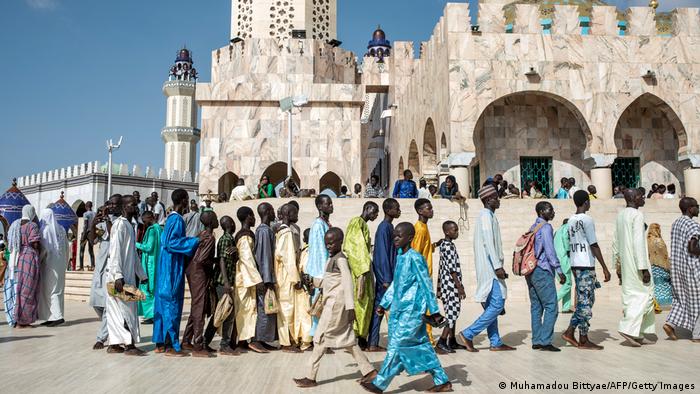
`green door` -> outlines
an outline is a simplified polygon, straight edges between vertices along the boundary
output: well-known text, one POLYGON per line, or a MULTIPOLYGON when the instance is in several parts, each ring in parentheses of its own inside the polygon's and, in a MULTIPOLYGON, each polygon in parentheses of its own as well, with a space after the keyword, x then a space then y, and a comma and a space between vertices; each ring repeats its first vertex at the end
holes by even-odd
POLYGON ((471 198, 475 198, 478 197, 478 192, 481 187, 480 176, 480 168, 479 164, 477 164, 473 166, 472 177, 472 181, 471 190, 469 194, 471 198))
POLYGON ((541 186, 544 194, 549 197, 552 196, 552 157, 520 157, 520 164, 521 190, 527 190, 529 193, 529 183, 534 180, 541 186))
POLYGON ((631 158, 616 158, 611 168, 613 186, 624 185, 629 188, 635 188, 640 186, 640 159, 636 157, 631 158))

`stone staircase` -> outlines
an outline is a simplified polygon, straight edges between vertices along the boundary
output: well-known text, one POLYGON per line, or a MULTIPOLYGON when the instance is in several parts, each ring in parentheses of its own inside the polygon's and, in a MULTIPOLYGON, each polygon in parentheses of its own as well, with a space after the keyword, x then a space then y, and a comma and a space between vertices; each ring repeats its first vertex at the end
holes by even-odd
MULTIPOLYGON (((434 242, 442 237, 441 223, 446 220, 459 221, 462 225, 459 238, 456 243, 460 257, 466 291, 470 298, 475 288, 475 278, 472 241, 474 224, 482 205, 478 200, 467 200, 466 221, 460 221, 460 205, 445 200, 433 200, 435 216, 428 224, 434 242)), ((513 276, 510 267, 514 244, 518 237, 528 229, 535 219, 534 206, 538 200, 502 200, 501 207, 496 213, 501 227, 506 270, 510 275, 508 282, 508 298, 512 300, 526 300, 528 296, 524 278, 513 276)), ((617 214, 624 206, 624 200, 595 200, 592 204, 591 214, 596 222, 597 235, 607 264, 613 274, 613 279, 596 292, 596 297, 618 300, 620 296, 620 287, 615 276, 611 254, 613 227, 617 214)), ((660 223, 665 242, 670 245, 670 228, 673 221, 680 215, 677 200, 647 200, 647 205, 642 208, 647 223, 660 223)), ((92 277, 92 272, 68 272, 66 279, 66 299, 88 301, 92 277)), ((334 199, 334 213, 330 218, 331 223, 344 229, 350 219, 360 214, 366 199, 334 199)), ((572 200, 550 200, 556 210, 556 216, 552 223, 556 231, 563 220, 576 212, 572 200)), ((299 224, 302 230, 309 227, 317 215, 313 199, 298 199, 301 208, 299 224)), ((249 206, 255 210, 261 200, 220 204, 213 205, 219 217, 226 215, 235 218, 236 210, 242 206, 249 206)), ((395 224, 404 221, 415 222, 417 217, 413 208, 414 200, 401 199, 402 215, 395 224)), ((439 257, 437 251, 434 256, 434 279, 436 281, 439 263, 439 257)), ((369 224, 373 239, 377 227, 383 216, 369 224)), ((282 199, 267 199, 276 208, 288 200, 282 199)), ((602 270, 598 267, 599 279, 602 283, 602 270)), ((380 205, 383 200, 373 200, 380 205)), ((241 224, 236 220, 237 229, 241 224)))

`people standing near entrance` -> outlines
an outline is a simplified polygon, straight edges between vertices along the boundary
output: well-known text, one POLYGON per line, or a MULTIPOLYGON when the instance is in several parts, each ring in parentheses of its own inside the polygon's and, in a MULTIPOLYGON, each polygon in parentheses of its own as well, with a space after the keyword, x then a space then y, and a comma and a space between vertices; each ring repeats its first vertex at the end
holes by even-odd
POLYGON ((576 186, 576 181, 574 177, 570 177, 569 179, 568 177, 568 186, 569 186, 568 190, 569 198, 572 198, 576 191, 581 190, 580 188, 576 186))
POLYGON ((393 281, 396 257, 396 249, 393 242, 393 237, 394 227, 392 223, 394 219, 400 218, 401 213, 400 206, 397 200, 389 198, 383 201, 382 208, 385 216, 383 221, 379 225, 375 234, 375 241, 374 245, 372 267, 375 277, 375 293, 374 306, 369 333, 368 344, 368 351, 373 352, 387 350, 379 346, 379 340, 380 328, 383 315, 377 313, 377 310, 385 293, 393 281))
POLYGON ((570 198, 569 195, 569 179, 565 177, 562 177, 560 181, 560 187, 555 197, 557 199, 566 199, 570 198))
MULTIPOLYGON (((112 206, 112 213, 115 217, 110 233, 109 257, 105 273, 105 279, 107 283, 113 282, 115 293, 122 293, 125 286, 137 287, 141 281, 147 280, 147 276, 137 258, 136 243, 136 235, 132 222, 138 211, 134 197, 130 195, 121 196, 118 203, 112 206)), ((123 353, 130 356, 140 356, 146 353, 138 348, 134 345, 140 341, 140 332, 138 318, 138 306, 136 302, 127 302, 113 294, 108 294, 106 301, 107 324, 109 345, 107 353, 123 353)))
POLYGON ((552 204, 546 201, 537 202, 535 209, 538 216, 530 231, 537 230, 534 236, 534 252, 537 257, 537 264, 534 269, 526 278, 531 306, 532 349, 559 353, 560 349, 552 345, 552 339, 555 325, 558 314, 557 296, 555 282, 555 275, 559 278, 560 285, 567 281, 561 269, 559 260, 555 250, 553 230, 549 222, 556 216, 552 204))
POLYGON ((619 324, 618 331, 627 341, 630 346, 637 347, 643 345, 644 335, 655 334, 654 294, 654 284, 651 277, 651 268, 645 235, 644 215, 638 209, 644 206, 644 193, 638 189, 626 189, 625 196, 627 207, 618 214, 615 226, 612 247, 614 261, 619 261, 621 266, 623 317, 619 324))
POLYGON ((661 235, 661 229, 659 223, 651 223, 647 233, 647 244, 652 275, 654 286, 655 299, 658 306, 670 306, 672 303, 672 292, 671 281, 670 264, 667 246, 661 235))
POLYGON ((427 334, 426 323, 439 325, 444 324, 444 318, 439 312, 439 308, 423 256, 411 247, 412 239, 416 230, 407 221, 396 226, 393 242, 398 251, 394 280, 384 296, 378 309, 378 313, 383 314, 389 311, 389 343, 386 356, 379 372, 373 381, 361 381, 362 387, 369 392, 380 393, 387 389, 394 377, 404 371, 411 375, 427 372, 432 376, 434 385, 429 392, 442 392, 451 391, 452 387, 448 377, 443 369, 427 334))
POLYGON ((673 304, 663 328, 670 339, 677 340, 676 329, 681 328, 692 332, 692 341, 700 343, 700 224, 693 219, 698 217, 699 211, 698 201, 693 198, 685 197, 680 200, 679 206, 682 216, 674 221, 671 231, 671 282, 673 290, 673 304))
MULTIPOLYGON (((434 215, 433 208, 430 200, 424 199, 418 199, 414 204, 414 209, 418 215, 418 219, 414 225, 415 233, 411 247, 423 256, 426 262, 429 276, 432 278, 433 268, 433 258, 434 246, 432 243, 427 223, 434 215)), ((432 333, 432 328, 429 324, 427 327, 428 333, 431 343, 435 343, 432 333)))
POLYGON ((444 329, 437 343, 436 348, 446 353, 453 353, 458 349, 466 349, 466 347, 456 342, 455 332, 456 324, 459 317, 461 309, 461 301, 467 297, 462 282, 462 272, 458 253, 454 241, 459 237, 459 229, 456 223, 452 221, 445 221, 442 226, 444 238, 438 242, 440 255, 438 282, 436 296, 442 301, 447 325, 444 329))
POLYGON ((666 186, 662 184, 660 185, 658 185, 658 187, 655 193, 652 194, 650 198, 653 199, 664 199, 664 195, 666 194, 666 186))
POLYGON ((370 178, 370 182, 366 185, 364 195, 365 198, 384 198, 384 192, 383 188, 379 184, 379 177, 376 175, 372 175, 370 178))
POLYGON ((263 175, 258 186, 258 198, 262 199, 275 197, 274 187, 270 181, 268 175, 263 175))
POLYGON ((501 206, 495 186, 487 185, 481 188, 478 194, 483 206, 474 233, 474 254, 477 283, 475 297, 475 301, 481 303, 484 311, 472 325, 459 333, 469 352, 478 352, 473 343, 473 338, 486 329, 489 337, 491 351, 507 351, 516 349, 503 343, 499 334, 497 318, 504 310, 507 288, 505 280, 508 276, 503 267, 504 260, 499 222, 495 215, 495 211, 501 206))
POLYGON ((363 376, 360 382, 369 382, 377 376, 376 371, 358 345, 353 329, 353 324, 355 320, 354 289, 351 271, 346 256, 342 253, 343 233, 339 228, 331 228, 326 233, 324 238, 330 257, 325 267, 325 274, 321 280, 315 278, 314 285, 320 287, 323 295, 323 307, 314 338, 314 347, 311 358, 310 370, 305 378, 293 379, 297 386, 303 388, 315 387, 317 384, 316 379, 322 358, 328 348, 344 349, 353 356, 363 376))
POLYGON ((66 266, 68 259, 68 240, 65 230, 57 221, 51 208, 44 208, 41 213, 40 227, 41 233, 41 262, 40 285, 38 300, 38 307, 39 319, 46 321, 41 325, 52 327, 64 324, 64 295, 66 266))
POLYGON ((589 340, 588 334, 593 305, 595 301, 595 290, 601 286, 596 278, 595 267, 596 258, 603 268, 605 282, 610 282, 611 275, 604 261, 601 250, 598 244, 593 218, 586 214, 590 207, 590 200, 587 192, 580 190, 574 194, 573 199, 577 209, 575 214, 569 218, 570 260, 576 286, 576 309, 570 321, 570 325, 562 335, 564 340, 581 349, 602 350, 603 346, 595 344, 589 340), (576 327, 579 331, 579 341, 574 338, 576 327))
POLYGON ((554 245, 555 249, 565 281, 560 288, 557 294, 557 302, 562 301, 562 313, 573 313, 571 306, 572 273, 569 255, 570 255, 570 245, 568 227, 568 217, 563 222, 562 226, 557 230, 554 236, 554 245))
POLYGON ((403 173, 403 179, 397 180, 394 186, 392 194, 392 198, 418 198, 418 190, 414 181, 413 180, 413 175, 411 171, 407 169, 403 173))
POLYGON ((368 222, 376 220, 379 212, 378 206, 375 202, 369 201, 364 204, 362 214, 358 217, 352 218, 346 229, 346 234, 343 244, 343 252, 347 259, 351 271, 354 291, 354 303, 355 319, 354 326, 355 334, 358 340, 358 344, 363 351, 367 348, 369 328, 374 304, 374 279, 372 275, 372 246, 368 222))
POLYGON ((141 216, 141 220, 146 228, 142 242, 137 242, 136 247, 141 253, 141 264, 148 277, 148 281, 139 286, 140 290, 144 293, 145 299, 139 302, 139 315, 143 317, 143 324, 152 324, 154 312, 154 299, 156 279, 156 265, 158 261, 162 231, 161 227, 156 222, 153 212, 144 212, 141 216))
POLYGON ((188 354, 182 352, 179 339, 179 330, 184 300, 185 268, 185 260, 194 255, 200 239, 186 236, 186 227, 182 215, 187 209, 189 200, 187 192, 183 189, 177 189, 172 192, 173 212, 169 215, 162 235, 158 262, 156 270, 156 288, 154 306, 154 323, 152 340, 156 345, 156 353, 163 353, 167 356, 185 356, 188 354))
MULTIPOLYGON (((330 226, 329 218, 333 211, 333 205, 332 200, 328 195, 320 194, 315 199, 315 205, 318 211, 319 216, 314 221, 310 229, 308 255, 305 271, 311 278, 322 279, 325 271, 324 270, 328 257, 328 251, 325 246, 324 237, 330 226)), ((312 317, 311 337, 315 334, 315 330, 318 323, 318 317, 312 317)), ((310 301, 312 306, 320 294, 319 289, 315 289, 310 301)))
POLYGON ((92 211, 93 205, 91 201, 85 203, 86 212, 83 213, 83 217, 84 221, 83 226, 83 230, 80 237, 80 247, 79 251, 80 267, 80 271, 84 270, 84 257, 85 247, 87 247, 91 265, 87 268, 92 271, 95 267, 95 258, 93 246, 93 242, 89 242, 88 234, 95 216, 95 212, 92 211))

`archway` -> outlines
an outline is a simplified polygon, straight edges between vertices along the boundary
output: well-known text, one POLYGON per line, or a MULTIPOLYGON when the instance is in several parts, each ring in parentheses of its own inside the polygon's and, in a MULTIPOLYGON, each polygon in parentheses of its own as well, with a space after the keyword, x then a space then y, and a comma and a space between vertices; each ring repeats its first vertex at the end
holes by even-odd
MULTIPOLYGON (((276 187, 286 179, 287 173, 287 162, 277 162, 270 165, 263 171, 262 176, 267 176, 272 184, 276 187)), ((301 187, 300 183, 300 179, 296 171, 292 167, 292 178, 297 185, 297 186, 301 187)))
POLYGON ((403 174, 405 168, 404 163, 403 157, 400 157, 398 167, 398 174, 400 178, 403 174))
POLYGON ((336 195, 340 194, 340 189, 342 185, 342 180, 338 175, 333 172, 329 171, 322 176, 319 181, 319 194, 323 192, 324 190, 329 189, 333 191, 336 195))
POLYGON ((230 196, 232 190, 236 185, 238 181, 238 176, 232 172, 228 172, 219 178, 218 183, 218 189, 217 194, 224 193, 228 196, 230 196))
POLYGON ((440 150, 440 161, 444 160, 448 157, 447 144, 446 137, 444 133, 443 133, 441 137, 440 150))
POLYGON ((423 138, 423 168, 424 172, 433 172, 437 173, 437 165, 438 163, 436 134, 434 124, 432 118, 428 118, 424 129, 423 138))
POLYGON ((408 163, 408 168, 414 175, 414 177, 419 177, 421 172, 420 171, 419 151, 415 140, 412 140, 410 146, 409 150, 408 163))
POLYGON ((612 169, 613 184, 624 184, 628 186, 642 186, 649 189, 652 183, 674 184, 683 188, 683 168, 678 157, 687 150, 687 135, 684 127, 678 116, 668 104, 658 97, 649 93, 645 93, 636 99, 624 110, 617 123, 615 130, 615 142, 618 157, 612 169))
POLYGON ((564 98, 549 93, 536 91, 527 91, 512 94, 499 98, 488 105, 478 119, 474 133, 474 140, 481 181, 500 172, 508 182, 517 184, 522 191, 530 188, 526 186, 530 181, 537 181, 543 188, 546 195, 553 196, 561 177, 575 177, 579 188, 590 183, 583 152, 592 139, 591 132, 582 115, 575 105, 564 98))

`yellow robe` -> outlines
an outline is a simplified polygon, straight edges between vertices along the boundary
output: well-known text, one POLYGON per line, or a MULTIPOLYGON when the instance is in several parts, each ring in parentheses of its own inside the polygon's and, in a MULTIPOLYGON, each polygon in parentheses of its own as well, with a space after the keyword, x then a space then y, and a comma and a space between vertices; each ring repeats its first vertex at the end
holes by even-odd
POLYGON ((275 274, 277 295, 279 304, 279 311, 277 314, 277 325, 279 341, 281 346, 290 346, 296 342, 296 338, 290 336, 293 327, 295 306, 294 308, 295 296, 294 285, 300 281, 300 276, 297 270, 297 253, 291 229, 287 225, 282 225, 276 235, 274 258, 275 260, 275 274))
POLYGON ((371 238, 368 225, 362 217, 356 217, 351 220, 347 226, 346 233, 343 245, 343 252, 346 256, 352 274, 354 294, 354 307, 355 313, 354 330, 357 337, 367 338, 374 304, 374 282, 371 267, 371 238), (364 274, 364 283, 360 280, 364 274), (361 292, 362 297, 358 297, 361 292), (358 288, 363 285, 362 289, 358 288))
POLYGON ((247 235, 240 238, 236 245, 239 254, 239 258, 236 264, 236 273, 234 299, 235 321, 238 337, 238 341, 243 341, 251 339, 255 336, 255 329, 257 321, 256 294, 256 285, 262 283, 262 279, 258 271, 254 256, 254 241, 252 237, 247 235))
MULTIPOLYGON (((304 289, 294 289, 294 306, 293 323, 291 329, 292 338, 297 342, 302 344, 301 346, 302 350, 309 347, 313 339, 310 333, 312 325, 312 321, 310 313, 310 298, 304 289)), ((298 272, 304 272, 308 258, 308 244, 300 252, 298 267, 298 272)))
MULTIPOLYGON (((434 248, 432 244, 430 234, 426 223, 419 220, 414 224, 415 235, 410 247, 415 250, 423 256, 427 262, 428 272, 432 282, 433 264, 432 259, 434 248)), ((432 326, 426 325, 429 338, 431 342, 434 346, 435 342, 432 333, 432 326)))

